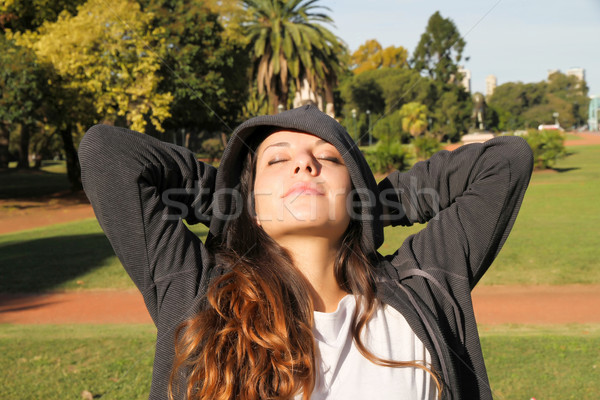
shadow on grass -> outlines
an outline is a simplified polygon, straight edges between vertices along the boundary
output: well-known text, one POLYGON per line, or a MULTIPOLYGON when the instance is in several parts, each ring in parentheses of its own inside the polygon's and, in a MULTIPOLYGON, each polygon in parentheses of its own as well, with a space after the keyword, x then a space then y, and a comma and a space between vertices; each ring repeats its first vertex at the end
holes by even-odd
POLYGON ((576 170, 580 170, 582 168, 576 167, 573 167, 569 168, 551 168, 552 170, 557 172, 560 173, 568 172, 576 170))
POLYGON ((70 187, 66 174, 50 172, 39 170, 27 170, 9 169, 0 172, 0 199, 28 199, 53 194, 59 192, 68 191, 70 187))
POLYGON ((66 282, 104 265, 106 259, 115 255, 107 239, 102 233, 94 234, 62 236, 43 238, 0 245, 0 293, 21 293, 44 292, 49 291, 66 282))

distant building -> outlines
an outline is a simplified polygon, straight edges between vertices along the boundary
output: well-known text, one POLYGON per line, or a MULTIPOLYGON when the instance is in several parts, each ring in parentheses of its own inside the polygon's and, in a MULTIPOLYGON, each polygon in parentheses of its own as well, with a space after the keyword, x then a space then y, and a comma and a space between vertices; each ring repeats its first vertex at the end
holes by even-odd
POLYGON ((592 96, 590 100, 589 106, 589 110, 588 129, 591 131, 599 131, 600 103, 600 96, 592 96))
POLYGON ((307 79, 303 79, 301 89, 296 91, 295 96, 293 103, 293 107, 296 108, 300 107, 304 105, 311 104, 316 105, 319 109, 319 110, 323 111, 323 101, 322 97, 313 91, 307 79))
POLYGON ((457 70, 462 76, 461 84, 465 89, 466 91, 470 93, 471 91, 471 71, 467 69, 461 67, 457 70))
POLYGON ((492 96, 496 87, 497 87, 497 79, 495 75, 488 75, 486 78, 486 98, 488 98, 492 96))
POLYGON ((580 81, 585 81, 585 70, 584 68, 576 67, 568 70, 567 69, 566 75, 569 76, 573 76, 577 77, 580 81))

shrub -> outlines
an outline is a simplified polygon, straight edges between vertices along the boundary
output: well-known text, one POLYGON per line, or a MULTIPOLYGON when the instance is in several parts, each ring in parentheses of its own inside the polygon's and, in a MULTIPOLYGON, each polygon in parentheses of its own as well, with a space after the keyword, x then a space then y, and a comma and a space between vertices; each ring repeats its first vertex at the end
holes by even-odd
POLYGON ((566 150, 564 145, 565 137, 562 132, 555 130, 544 130, 540 131, 534 130, 530 130, 524 137, 532 149, 534 158, 534 167, 537 169, 545 169, 550 168, 555 164, 557 160, 566 156, 566 150))
POLYGON ((408 153, 407 148, 398 142, 394 142, 388 145, 381 141, 375 145, 364 150, 365 157, 372 171, 376 173, 386 173, 395 170, 405 170, 408 166, 409 151, 408 153))
POLYGON ((206 154, 209 159, 209 163, 213 163, 215 159, 221 156, 224 149, 222 142, 219 138, 210 138, 203 141, 201 145, 202 151, 206 154))
POLYGON ((434 137, 425 135, 417 137, 413 140, 413 144, 415 152, 417 159, 423 160, 428 158, 441 149, 441 145, 438 139, 434 137))

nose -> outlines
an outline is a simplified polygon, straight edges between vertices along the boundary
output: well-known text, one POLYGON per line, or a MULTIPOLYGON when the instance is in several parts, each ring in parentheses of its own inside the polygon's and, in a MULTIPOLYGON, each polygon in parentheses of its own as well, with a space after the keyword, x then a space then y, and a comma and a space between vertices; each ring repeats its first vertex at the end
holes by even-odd
POLYGON ((312 176, 316 176, 319 172, 319 168, 318 164, 312 154, 304 153, 298 155, 295 159, 294 167, 293 171, 293 175, 304 173, 308 173, 312 176))

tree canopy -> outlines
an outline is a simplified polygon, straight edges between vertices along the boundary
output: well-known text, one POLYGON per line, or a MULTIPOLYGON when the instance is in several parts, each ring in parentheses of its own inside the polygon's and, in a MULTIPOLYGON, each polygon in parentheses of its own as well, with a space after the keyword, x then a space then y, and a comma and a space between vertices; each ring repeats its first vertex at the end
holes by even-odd
POLYGON ((123 117, 132 129, 143 131, 148 120, 159 130, 162 130, 162 123, 169 114, 169 104, 172 99, 171 93, 158 93, 159 76, 156 72, 160 66, 158 53, 153 48, 153 39, 160 34, 160 29, 150 29, 150 14, 142 13, 138 4, 129 0, 114 0, 109 9, 103 0, 90 0, 79 8, 77 15, 73 16, 67 13, 61 14, 56 22, 43 24, 37 31, 14 35, 16 41, 34 50, 40 59, 51 64, 65 81, 67 88, 76 90, 83 96, 92 96, 97 112, 107 120, 114 121, 119 117, 123 117))
POLYGON ((317 0, 243 0, 251 17, 245 24, 246 32, 251 44, 254 63, 254 75, 260 93, 267 92, 272 113, 276 113, 279 104, 287 108, 291 82, 298 90, 302 85, 305 78, 313 89, 330 85, 336 78, 340 69, 340 54, 344 50, 337 37, 322 24, 332 24, 332 19, 323 12, 329 8, 316 4, 317 0))
POLYGON ((561 126, 569 128, 583 124, 586 120, 589 99, 587 95, 588 89, 585 83, 573 76, 567 76, 558 72, 549 76, 548 80, 535 83, 509 82, 498 86, 487 102, 493 113, 498 115, 497 125, 491 127, 500 130, 512 130, 526 128, 534 128, 541 124, 551 124, 555 122, 554 113, 558 113, 558 120, 561 126))
POLYGON ((411 59, 411 63, 414 69, 420 72, 424 72, 430 77, 438 81, 445 83, 451 83, 461 81, 458 75, 459 63, 462 59, 462 54, 466 44, 454 23, 451 19, 442 17, 438 10, 430 18, 411 59))
POLYGON ((351 60, 353 67, 353 72, 356 74, 380 68, 399 68, 407 66, 408 51, 403 47, 399 47, 391 46, 383 48, 377 40, 371 39, 362 44, 351 56, 351 60))

